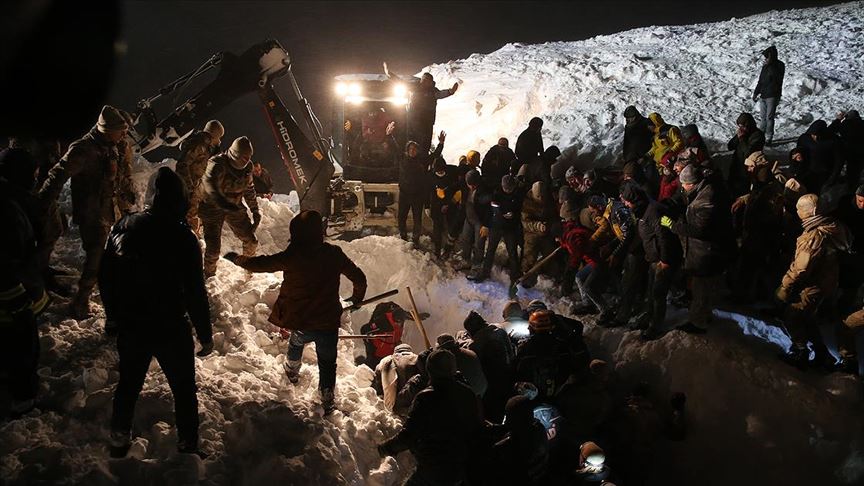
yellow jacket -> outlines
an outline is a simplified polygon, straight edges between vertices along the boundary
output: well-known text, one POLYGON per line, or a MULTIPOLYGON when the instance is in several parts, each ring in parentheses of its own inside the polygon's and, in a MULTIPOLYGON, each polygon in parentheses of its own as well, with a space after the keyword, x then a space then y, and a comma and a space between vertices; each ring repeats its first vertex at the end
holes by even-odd
POLYGON ((680 152, 684 147, 684 141, 680 133, 680 129, 676 126, 666 124, 662 118, 658 113, 650 113, 648 117, 653 124, 652 128, 655 134, 649 154, 660 169, 662 160, 665 154, 669 152, 680 152))

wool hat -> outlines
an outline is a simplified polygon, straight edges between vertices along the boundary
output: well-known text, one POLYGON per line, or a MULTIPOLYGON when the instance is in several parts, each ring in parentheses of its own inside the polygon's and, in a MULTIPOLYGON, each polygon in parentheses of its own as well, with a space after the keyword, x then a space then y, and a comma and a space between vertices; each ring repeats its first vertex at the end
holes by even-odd
POLYGON ((588 207, 597 208, 604 208, 608 205, 608 200, 606 196, 598 194, 595 194, 590 196, 587 203, 588 207))
POLYGON ((100 113, 97 123, 97 130, 102 133, 121 131, 129 128, 126 118, 123 115, 117 108, 109 105, 104 105, 100 113))
POLYGON ((702 179, 702 173, 699 168, 694 165, 688 165, 680 172, 679 179, 682 184, 695 184, 699 183, 702 179))
POLYGON ((526 310, 529 314, 529 315, 537 310, 546 310, 547 306, 544 302, 538 299, 535 299, 528 303, 526 310))
POLYGON ((515 177, 509 174, 502 176, 501 185, 502 189, 508 194, 513 192, 516 190, 517 184, 515 177))
POLYGON ((524 312, 519 301, 513 300, 507 303, 504 307, 502 314, 502 318, 515 317, 524 317, 524 312))
POLYGON ((402 343, 394 347, 394 353, 403 352, 403 351, 408 352, 413 352, 413 348, 408 344, 406 343, 402 343))
POLYGON ((579 221, 579 211, 575 204, 571 203, 569 200, 565 200, 561 205, 559 212, 560 218, 565 221, 579 221))
POLYGON ((553 312, 545 309, 540 309, 531 313, 529 319, 529 328, 535 332, 547 332, 552 330, 554 326, 552 319, 553 312))
POLYGON ((450 351, 442 349, 436 349, 430 353, 426 361, 426 370, 431 379, 451 378, 456 374, 457 370, 456 360, 454 355, 450 351))
POLYGON ((316 245, 323 242, 324 234, 323 224, 321 215, 317 211, 311 210, 303 210, 289 222, 289 227, 292 244, 307 245, 316 245))
POLYGON ((475 333, 487 325, 486 321, 477 313, 471 310, 465 319, 464 318, 463 325, 464 329, 468 331, 471 335, 475 333))
POLYGON ((436 342, 438 346, 447 345, 445 344, 451 343, 455 343, 455 337, 451 334, 446 333, 442 333, 436 338, 436 342))
POLYGON ((216 137, 221 139, 222 136, 224 136, 225 132, 224 126, 217 120, 211 120, 206 123, 204 127, 204 131, 216 137))
POLYGON ((631 105, 630 105, 625 108, 623 114, 625 118, 631 118, 640 115, 639 111, 638 110, 635 106, 631 105))
POLYGON ((228 152, 229 157, 233 160, 239 160, 243 156, 251 157, 254 151, 250 140, 247 137, 243 136, 234 140, 229 149, 228 152))
POLYGON ((154 182, 154 188, 155 190, 151 210, 157 213, 168 214, 184 220, 188 209, 188 204, 187 189, 184 182, 174 171, 167 167, 161 167, 157 172, 154 182))

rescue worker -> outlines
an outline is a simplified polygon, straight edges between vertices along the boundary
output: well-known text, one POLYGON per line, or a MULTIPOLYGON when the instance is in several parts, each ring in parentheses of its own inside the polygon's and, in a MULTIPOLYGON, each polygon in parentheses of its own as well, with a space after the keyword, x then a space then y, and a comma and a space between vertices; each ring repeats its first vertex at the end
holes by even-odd
POLYGON ((741 113, 736 121, 737 127, 736 133, 727 144, 728 149, 734 151, 733 160, 729 168, 728 187, 732 195, 736 197, 747 192, 747 179, 745 175, 744 164, 746 160, 752 153, 763 150, 765 143, 765 137, 763 132, 757 128, 755 120, 750 113, 741 113))
POLYGON ((562 291, 563 295, 571 295, 574 280, 578 288, 581 298, 580 304, 574 304, 570 311, 575 315, 584 315, 590 313, 599 313, 598 322, 607 322, 612 316, 602 292, 608 282, 608 270, 606 261, 600 258, 596 247, 591 240, 592 232, 580 223, 579 215, 568 201, 562 205, 560 212, 561 218, 564 222, 562 235, 558 240, 559 244, 568 251, 568 257, 562 291))
POLYGON ((626 107, 623 114, 626 121, 624 131, 622 159, 625 164, 629 162, 635 162, 641 159, 651 148, 654 134, 648 121, 639 111, 635 106, 630 105, 626 107))
POLYGON ((857 110, 851 110, 838 113, 834 121, 827 128, 839 136, 843 143, 842 150, 846 163, 846 181, 849 188, 854 190, 861 182, 861 173, 864 165, 864 123, 857 110))
POLYGON ((506 331, 500 326, 487 323, 477 312, 471 311, 463 322, 463 326, 470 338, 468 349, 476 353, 489 386, 483 396, 483 401, 485 418, 499 424, 504 415, 504 407, 507 400, 512 394, 513 376, 513 366, 515 359, 515 349, 506 331))
POLYGON ((84 136, 71 144, 67 152, 50 171, 40 191, 44 194, 46 200, 57 200, 66 181, 71 178, 73 220, 79 227, 82 245, 85 255, 77 293, 71 304, 72 315, 79 320, 90 316, 89 301, 90 295, 97 282, 98 270, 110 228, 118 216, 127 213, 135 203, 135 196, 132 185, 131 174, 132 151, 125 139, 128 128, 126 117, 117 108, 107 105, 102 110, 96 125, 84 136))
POLYGON ((457 168, 447 164, 443 158, 437 157, 433 163, 431 174, 430 215, 433 223, 432 241, 433 247, 433 253, 436 258, 442 256, 447 257, 452 251, 455 241, 453 228, 457 219, 462 195, 462 189, 456 172, 457 168))
POLYGON ((483 398, 488 388, 488 381, 485 375, 479 358, 475 352, 469 349, 463 347, 458 343, 453 335, 444 333, 438 336, 436 340, 436 349, 442 349, 450 351, 456 359, 456 366, 461 376, 479 398, 483 398))
POLYGON ((705 179, 701 170, 694 165, 689 165, 682 170, 679 178, 687 201, 685 213, 674 220, 668 215, 661 216, 660 224, 669 229, 681 239, 684 252, 684 271, 689 276, 692 298, 689 309, 689 322, 677 328, 689 333, 705 333, 713 317, 713 303, 721 282, 720 277, 731 259, 734 248, 734 240, 729 209, 731 205, 726 199, 724 191, 718 187, 709 179, 705 179))
MULTIPOLYGON (((551 237, 552 226, 554 215, 552 211, 553 204, 548 200, 550 192, 545 187, 543 182, 538 181, 534 183, 523 201, 522 210, 523 251, 522 258, 522 274, 527 273, 536 263, 540 255, 548 255, 554 248, 554 242, 551 237)), ((522 282, 522 287, 529 288, 536 284, 537 275, 532 275, 522 282)))
POLYGON ((540 117, 535 117, 530 120, 527 128, 521 132, 517 139, 515 147, 516 165, 513 169, 514 173, 518 173, 522 165, 529 163, 544 153, 544 146, 541 132, 543 125, 543 121, 540 117))
POLYGON ((480 168, 483 179, 487 187, 494 189, 501 180, 502 177, 508 174, 515 175, 514 168, 516 157, 515 153, 509 147, 509 142, 507 138, 502 137, 498 141, 496 145, 492 146, 483 158, 480 168))
POLYGON ((217 154, 223 136, 225 132, 224 128, 218 120, 210 120, 205 125, 204 129, 191 135, 182 142, 180 147, 181 153, 176 165, 176 173, 185 183, 189 196, 189 210, 187 219, 193 231, 200 236, 200 221, 198 215, 199 206, 204 194, 202 180, 210 158, 217 154))
POLYGON ((466 174, 465 179, 467 190, 463 203, 465 215, 461 236, 462 252, 462 261, 461 270, 478 270, 483 261, 486 239, 488 235, 488 206, 490 194, 482 188, 482 180, 480 174, 475 170, 471 170, 466 174))
POLYGON ((550 459, 550 446, 545 427, 533 415, 534 403, 525 396, 518 395, 509 399, 506 405, 506 420, 505 424, 506 434, 493 445, 491 465, 488 469, 489 481, 483 484, 539 486, 546 483, 550 459))
POLYGON ((364 339, 366 355, 365 363, 374 370, 377 364, 384 358, 393 354, 396 346, 400 344, 406 319, 411 319, 411 315, 395 303, 391 302, 383 302, 375 306, 369 321, 360 328, 360 333, 365 335, 376 334, 388 334, 392 336, 375 339, 364 339))
POLYGON ((246 257, 255 255, 258 242, 255 232, 261 220, 261 216, 253 183, 251 158, 253 154, 253 146, 247 137, 240 137, 235 140, 227 151, 212 158, 208 162, 203 182, 203 195, 199 208, 199 214, 203 227, 204 238, 206 245, 204 256, 204 271, 206 277, 214 276, 221 248, 221 238, 223 225, 226 221, 233 232, 243 245, 243 253, 246 257), (247 206, 252 215, 252 220, 248 217, 247 206))
MULTIPOLYGON (((438 89, 431 73, 425 71, 420 78, 412 77, 409 82, 410 98, 408 109, 408 139, 417 142, 420 153, 428 153, 431 148, 433 129, 435 123, 438 100, 446 98, 456 93, 459 88, 458 81, 449 89, 438 89)), ((384 66, 385 74, 393 80, 397 75, 391 74, 385 62, 384 66)))
POLYGON ((418 376, 420 372, 418 365, 418 355, 414 353, 410 345, 403 343, 396 346, 392 354, 383 358, 375 367, 375 375, 373 379, 372 386, 383 399, 385 408, 400 417, 406 417, 411 406, 414 396, 407 393, 406 385, 414 376, 418 376), (412 400, 406 399, 410 396, 412 400))
POLYGON ((283 272, 283 279, 278 296, 268 321, 281 328, 291 330, 285 370, 288 380, 294 384, 299 383, 302 355, 305 345, 311 342, 315 343, 319 372, 319 391, 325 413, 330 413, 335 407, 334 396, 338 334, 343 309, 339 296, 340 276, 344 275, 353 283, 353 294, 348 300, 354 307, 364 300, 367 284, 365 274, 344 253, 340 247, 324 242, 324 227, 322 217, 316 210, 302 210, 290 223, 291 242, 286 250, 272 255, 254 256, 240 256, 235 253, 225 254, 226 259, 251 272, 283 272))
POLYGON ((776 298, 786 304, 784 320, 793 343, 783 360, 802 369, 812 366, 823 369, 833 365, 834 360, 824 343, 818 326, 817 311, 822 303, 833 296, 838 287, 840 253, 850 250, 848 229, 832 217, 824 215, 819 205, 819 197, 814 194, 806 194, 797 201, 796 210, 802 222, 803 234, 797 239, 794 259, 776 291, 776 298), (809 361, 808 341, 812 344, 815 355, 813 362, 809 361))
POLYGON ((407 228, 408 213, 411 213, 413 222, 412 241, 415 247, 419 245, 419 241, 422 231, 422 223, 423 207, 428 199, 428 174, 433 161, 442 155, 446 133, 442 131, 437 138, 439 142, 434 152, 430 154, 427 149, 422 149, 421 145, 411 140, 406 144, 405 155, 399 166, 399 196, 397 220, 400 236, 403 240, 408 241, 407 228))
POLYGON ((518 189, 517 182, 514 176, 508 174, 502 177, 499 186, 492 196, 490 203, 487 244, 482 268, 479 273, 469 277, 470 280, 481 282, 489 278, 499 243, 503 239, 507 253, 507 261, 508 271, 511 282, 517 281, 521 273, 518 249, 518 245, 521 234, 521 216, 523 195, 518 189))
POLYGON ((663 156, 669 153, 679 153, 684 147, 684 141, 679 128, 676 126, 667 124, 657 112, 651 112, 648 117, 652 124, 651 127, 654 133, 654 137, 652 141, 652 145, 647 154, 653 159, 658 168, 662 165, 663 156))
MULTIPOLYGON (((34 229, 26 212, 13 196, 19 190, 4 178, 0 177, 0 215, 5 227, 0 236, 0 327, 3 331, 3 338, 0 342, 0 370, 7 376, 8 390, 11 400, 9 412, 13 419, 25 414, 35 407, 39 384, 38 369, 40 346, 37 317, 47 306, 49 299, 44 288, 38 262, 37 243, 34 229)), ((35 177, 35 167, 30 173, 31 179, 35 177)))
POLYGON ((186 222, 187 198, 184 183, 171 169, 164 167, 159 169, 155 182, 155 194, 152 206, 145 211, 128 215, 115 224, 110 234, 99 275, 99 286, 105 308, 106 320, 117 324, 106 324, 106 329, 116 329, 119 360, 119 381, 115 390, 111 423, 111 457, 124 457, 129 449, 135 403, 144 383, 151 361, 155 357, 166 376, 174 398, 179 452, 200 454, 198 447, 198 405, 196 391, 194 345, 188 315, 202 348, 197 356, 205 356, 213 350, 212 331, 207 293, 204 284, 199 243, 186 222))
POLYGON ((590 359, 585 351, 582 336, 568 330, 556 329, 552 311, 541 309, 531 313, 529 320, 529 328, 530 336, 518 346, 516 353, 515 370, 515 382, 530 382, 538 389, 538 400, 554 400, 560 390, 574 376, 585 372, 590 359))
POLYGON ((406 484, 460 485, 466 480, 468 467, 476 453, 478 438, 482 431, 483 423, 476 397, 469 387, 456 379, 456 360, 451 352, 443 349, 437 349, 428 355, 426 366, 429 377, 429 386, 417 395, 400 432, 379 446, 379 453, 383 456, 393 456, 404 450, 410 450, 418 465, 406 484))
POLYGON ((273 182, 269 172, 260 162, 256 161, 253 164, 253 183, 257 196, 267 199, 272 199, 273 193, 273 182))
POLYGON ((754 89, 753 96, 753 102, 758 100, 760 109, 760 130, 764 133, 766 142, 770 144, 773 140, 776 109, 782 94, 783 80, 785 73, 785 64, 778 60, 778 54, 776 46, 772 45, 763 51, 764 60, 757 83, 754 89))

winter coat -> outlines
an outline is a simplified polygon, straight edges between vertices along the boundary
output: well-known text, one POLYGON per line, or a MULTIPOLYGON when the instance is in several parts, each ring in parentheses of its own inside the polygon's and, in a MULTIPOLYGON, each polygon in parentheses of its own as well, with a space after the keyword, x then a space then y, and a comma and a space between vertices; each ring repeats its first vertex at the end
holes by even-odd
POLYGON ((795 256, 780 285, 790 294, 806 293, 813 299, 829 297, 838 287, 840 254, 850 250, 850 236, 848 230, 844 225, 833 218, 821 216, 814 216, 804 221, 804 232, 796 241, 795 256))
POLYGON ((785 74, 785 64, 777 59, 776 47, 772 46, 763 51, 763 54, 768 56, 767 60, 762 66, 757 84, 754 90, 754 97, 758 95, 764 98, 780 98, 782 94, 783 79, 785 74))
POLYGON ((438 89, 434 85, 428 86, 423 86, 418 78, 414 78, 416 81, 409 84, 411 92, 410 102, 408 109, 411 119, 415 121, 422 120, 430 126, 434 126, 437 108, 437 100, 451 96, 455 92, 452 88, 444 89, 438 89))
MULTIPOLYGON (((386 409, 400 416, 406 416, 412 402, 404 399, 406 395, 401 392, 411 378, 421 373, 417 364, 418 356, 409 349, 401 349, 389 356, 384 357, 375 369, 375 377, 373 381, 373 386, 379 394, 383 396, 384 404, 386 409)), ((412 400, 415 395, 411 395, 412 400)))
POLYGON ((850 252, 841 254, 840 286, 845 289, 855 288, 864 283, 864 210, 858 209, 855 202, 855 196, 851 195, 840 202, 836 217, 848 228, 851 238, 850 252))
POLYGON ((563 233, 559 244, 568 251, 568 267, 575 269, 579 268, 583 263, 587 265, 597 265, 601 260, 598 252, 591 240, 591 231, 576 221, 565 221, 563 225, 563 233))
POLYGON ((733 232, 731 223, 730 206, 722 190, 707 180, 702 180, 687 196, 688 203, 684 215, 674 222, 671 229, 681 239, 684 252, 684 270, 693 276, 714 276, 723 272, 731 258, 734 250, 733 232))
POLYGON ((547 475, 550 457, 550 446, 545 427, 538 420, 534 419, 529 426, 509 432, 504 438, 494 444, 492 451, 492 462, 488 472, 490 476, 489 481, 485 484, 521 486, 526 485, 530 486, 546 484, 547 475))
POLYGON ((765 143, 764 133, 758 129, 754 118, 750 114, 746 114, 747 122, 746 132, 742 138, 737 135, 733 136, 727 144, 727 148, 734 151, 734 163, 738 164, 739 168, 743 170, 744 163, 749 156, 754 152, 763 150, 765 143))
POLYGON ((99 287, 108 320, 117 321, 123 329, 142 331, 155 336, 168 336, 177 332, 188 333, 187 313, 201 342, 211 342, 212 334, 208 297, 204 282, 202 257, 198 240, 183 218, 179 219, 149 210, 128 215, 114 225, 109 236, 99 270, 99 287))
POLYGON ((455 356, 456 360, 457 369, 465 379, 473 391, 478 397, 482 397, 485 393, 488 386, 488 382, 483 370, 480 360, 475 352, 461 347, 456 341, 451 341, 438 346, 440 349, 444 349, 450 351, 455 356))
POLYGON ((544 148, 541 131, 533 129, 529 127, 522 131, 517 140, 515 147, 515 155, 520 166, 531 162, 535 159, 540 157, 544 153, 544 148))
POLYGON ((517 231, 521 226, 521 213, 524 196, 522 192, 518 190, 508 194, 499 188, 493 195, 490 202, 490 210, 489 227, 500 229, 509 232, 517 231), (511 214, 510 218, 505 217, 506 214, 511 214))
POLYGON ((538 235, 548 235, 550 228, 550 213, 546 204, 536 199, 529 193, 524 199, 522 205, 522 220, 523 232, 538 235))
POLYGON ((95 127, 82 138, 73 142, 64 156, 50 171, 40 191, 55 201, 67 180, 71 178, 73 221, 81 226, 110 225, 115 222, 115 211, 122 213, 128 212, 135 203, 135 197, 131 177, 131 165, 132 155, 131 148, 123 140, 117 144, 110 144, 95 127))
POLYGON ((396 346, 401 343, 401 339, 404 328, 404 321, 411 318, 409 313, 393 302, 384 302, 376 305, 369 322, 360 327, 360 334, 370 334, 391 333, 392 337, 376 339, 364 339, 367 365, 374 368, 382 359, 393 354, 396 346))
POLYGON ((764 183, 757 183, 752 186, 750 192, 747 196, 747 202, 742 215, 743 239, 746 244, 760 244, 764 247, 772 247, 780 241, 776 236, 782 233, 783 206, 784 202, 783 195, 783 186, 773 178, 764 183))
POLYGON ((490 219, 490 208, 489 204, 491 199, 491 194, 481 186, 473 189, 468 188, 464 202, 465 216, 467 221, 473 224, 478 224, 482 226, 488 226, 490 219))
POLYGON ((649 119, 653 125, 652 129, 654 134, 649 154, 654 160, 657 166, 661 165, 664 155, 670 152, 675 153, 681 151, 684 147, 684 143, 679 127, 667 124, 658 113, 650 113, 649 119))
POLYGON ((176 165, 175 171, 185 183, 187 191, 191 194, 197 191, 207 168, 210 157, 213 156, 213 142, 212 135, 203 131, 198 131, 190 136, 182 142, 180 149, 181 153, 176 165))
POLYGON ((665 212, 662 204, 656 201, 649 201, 644 212, 637 222, 638 230, 647 262, 651 263, 662 262, 672 266, 681 263, 683 253, 680 241, 676 235, 666 227, 661 226, 660 221, 665 212))
POLYGON ((516 155, 510 148, 495 144, 490 148, 483 158, 480 168, 484 183, 487 187, 494 188, 500 186, 503 176, 511 173, 516 155))
POLYGON ((623 144, 623 161, 626 163, 638 160, 644 156, 651 150, 654 137, 654 133, 648 119, 640 115, 632 121, 625 124, 623 144))
POLYGON ((589 360, 584 348, 582 337, 573 332, 560 331, 556 332, 532 333, 526 340, 519 344, 516 354, 516 381, 532 382, 538 389, 540 399, 547 399, 554 398, 558 392, 571 376, 580 375, 586 371, 589 360))
POLYGON ((609 253, 614 258, 622 257, 631 250, 638 236, 635 218, 632 213, 622 202, 610 199, 601 217, 596 219, 598 226, 592 235, 591 240, 595 245, 604 246, 609 245, 609 253))
POLYGON ((258 211, 257 198, 253 183, 252 170, 252 164, 248 163, 241 169, 233 168, 228 153, 223 153, 209 159, 203 181, 203 187, 204 191, 203 202, 213 205, 227 211, 245 210, 243 206, 244 199, 249 209, 254 213, 258 211))
POLYGON ((844 157, 847 163, 860 169, 864 164, 864 121, 859 117, 850 117, 848 116, 841 121, 836 119, 830 124, 829 129, 840 137, 842 144, 844 157))
POLYGON ((444 206, 448 206, 448 212, 451 210, 456 211, 456 207, 461 203, 463 191, 463 187, 459 180, 456 167, 448 165, 443 176, 438 176, 434 172, 430 172, 430 185, 431 189, 430 200, 430 209, 433 215, 437 213, 441 213, 444 206))
POLYGON ((437 484, 455 484, 465 479, 468 464, 475 455, 478 437, 481 433, 483 424, 478 400, 469 387, 451 378, 436 381, 416 396, 401 431, 396 436, 385 442, 384 447, 394 454, 409 449, 417 462, 418 472, 423 471, 425 477, 432 479, 437 484))
POLYGON ((344 253, 340 247, 325 242, 317 245, 300 247, 291 243, 286 250, 276 254, 250 257, 246 256, 238 256, 234 263, 252 272, 283 272, 283 282, 268 321, 283 329, 306 331, 338 331, 343 310, 339 294, 340 276, 345 275, 353 284, 352 299, 359 302, 365 297, 367 284, 365 274, 344 253))
POLYGON ((660 182, 659 195, 658 193, 657 201, 662 201, 672 197, 680 190, 680 181, 676 175, 673 174, 668 176, 663 176, 660 182))
POLYGON ((418 152, 417 156, 412 158, 405 155, 399 164, 399 177, 398 181, 400 194, 409 194, 419 196, 426 193, 428 189, 429 173, 430 167, 433 161, 440 156, 443 149, 443 145, 440 142, 432 154, 418 152))
POLYGON ((11 196, 10 184, 4 179, 0 179, 0 214, 5 229, 0 234, 0 326, 13 322, 13 316, 27 308, 34 314, 40 314, 48 304, 48 296, 44 289, 41 272, 37 261, 36 240, 32 226, 25 211, 11 196))
POLYGON ((512 377, 512 369, 515 359, 515 350, 506 331, 498 325, 489 324, 472 334, 469 349, 475 353, 480 361, 481 367, 486 378, 489 383, 498 385, 509 382, 512 377))

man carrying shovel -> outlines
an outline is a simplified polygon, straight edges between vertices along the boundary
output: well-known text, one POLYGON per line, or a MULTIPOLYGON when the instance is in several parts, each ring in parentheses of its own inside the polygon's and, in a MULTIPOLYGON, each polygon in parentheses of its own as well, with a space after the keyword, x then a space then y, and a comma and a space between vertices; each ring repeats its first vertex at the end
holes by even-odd
POLYGON ((319 369, 319 389, 323 410, 328 414, 335 408, 334 396, 338 334, 343 308, 339 294, 340 276, 345 275, 353 284, 353 292, 348 301, 354 309, 363 302, 367 287, 366 276, 343 252, 339 247, 324 242, 324 228, 321 215, 315 210, 304 210, 292 219, 290 225, 291 241, 285 250, 276 254, 250 257, 229 253, 223 257, 250 272, 283 272, 283 281, 269 320, 272 324, 291 331, 285 369, 288 379, 295 384, 299 381, 299 373, 304 345, 315 342, 319 369))

